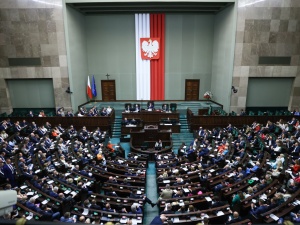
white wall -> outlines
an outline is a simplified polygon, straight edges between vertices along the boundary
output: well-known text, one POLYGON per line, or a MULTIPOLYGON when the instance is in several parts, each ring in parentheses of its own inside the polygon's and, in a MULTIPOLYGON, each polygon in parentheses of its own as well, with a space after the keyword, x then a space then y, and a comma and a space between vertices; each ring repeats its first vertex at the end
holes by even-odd
POLYGON ((67 6, 65 15, 65 26, 67 27, 66 31, 67 47, 68 64, 70 84, 70 88, 73 93, 71 95, 72 106, 74 111, 78 111, 77 110, 78 105, 82 104, 88 101, 86 93, 87 82, 88 70, 87 60, 86 41, 85 16, 80 13, 72 8, 67 6))
POLYGON ((215 16, 214 31, 214 43, 213 50, 212 69, 211 90, 213 94, 213 100, 223 105, 224 110, 228 112, 230 105, 230 98, 232 82, 234 51, 236 20, 236 9, 234 5, 228 7, 224 10, 219 13, 215 16))

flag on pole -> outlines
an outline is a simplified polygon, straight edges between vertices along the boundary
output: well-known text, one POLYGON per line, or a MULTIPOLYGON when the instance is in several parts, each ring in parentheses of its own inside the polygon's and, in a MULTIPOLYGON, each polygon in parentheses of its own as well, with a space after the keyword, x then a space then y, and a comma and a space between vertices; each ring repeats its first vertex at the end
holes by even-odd
POLYGON ((92 83, 92 93, 93 97, 96 97, 97 95, 96 85, 94 77, 94 76, 93 74, 92 83))
POLYGON ((87 94, 90 100, 91 98, 92 100, 93 95, 92 97, 92 92, 90 82, 89 76, 88 75, 87 88, 87 94))

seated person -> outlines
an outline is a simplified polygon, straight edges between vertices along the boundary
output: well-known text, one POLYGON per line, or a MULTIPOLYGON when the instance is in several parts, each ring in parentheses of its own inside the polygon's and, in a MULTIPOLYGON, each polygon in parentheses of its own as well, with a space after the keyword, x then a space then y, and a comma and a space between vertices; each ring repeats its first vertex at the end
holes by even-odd
POLYGON ((140 112, 140 107, 137 103, 134 108, 134 112, 140 112))
POLYGON ((124 118, 123 122, 122 120, 122 125, 129 125, 131 121, 126 118, 124 118))
POLYGON ((236 211, 235 210, 232 214, 232 215, 229 216, 228 221, 228 222, 225 223, 228 224, 236 223, 242 220, 242 218, 240 217, 238 212, 236 211))
POLYGON ((131 111, 131 107, 130 104, 126 104, 125 107, 125 112, 130 112, 131 111))
POLYGON ((151 102, 149 102, 147 108, 148 111, 153 111, 154 109, 154 104, 151 102))
POLYGON ((108 116, 107 109, 104 107, 100 113, 101 116, 108 116))
POLYGON ((112 109, 109 105, 106 110, 108 115, 111 114, 112 110, 112 109))
POLYGON ((133 117, 130 122, 130 124, 135 125, 137 125, 137 122, 133 117))
POLYGON ((166 112, 169 111, 169 107, 168 104, 163 104, 162 107, 162 111, 166 112))
POLYGON ((57 112, 57 116, 59 116, 63 117, 65 115, 64 110, 64 108, 62 107, 58 109, 57 112))

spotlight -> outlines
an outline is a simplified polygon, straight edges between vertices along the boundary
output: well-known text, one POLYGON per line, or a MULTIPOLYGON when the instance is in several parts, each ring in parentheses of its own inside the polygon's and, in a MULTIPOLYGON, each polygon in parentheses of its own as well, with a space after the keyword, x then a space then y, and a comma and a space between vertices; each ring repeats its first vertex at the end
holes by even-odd
POLYGON ((238 91, 233 85, 232 88, 233 93, 237 93, 238 91))
POLYGON ((73 92, 72 93, 69 86, 66 91, 66 93, 72 94, 73 92))

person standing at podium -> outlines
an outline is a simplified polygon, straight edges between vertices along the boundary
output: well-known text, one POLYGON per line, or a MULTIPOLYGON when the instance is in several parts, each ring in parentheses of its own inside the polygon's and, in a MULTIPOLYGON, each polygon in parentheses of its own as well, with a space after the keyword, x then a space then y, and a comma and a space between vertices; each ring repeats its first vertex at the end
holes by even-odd
POLYGON ((155 143, 155 149, 160 150, 162 149, 162 142, 159 138, 158 142, 155 143))

